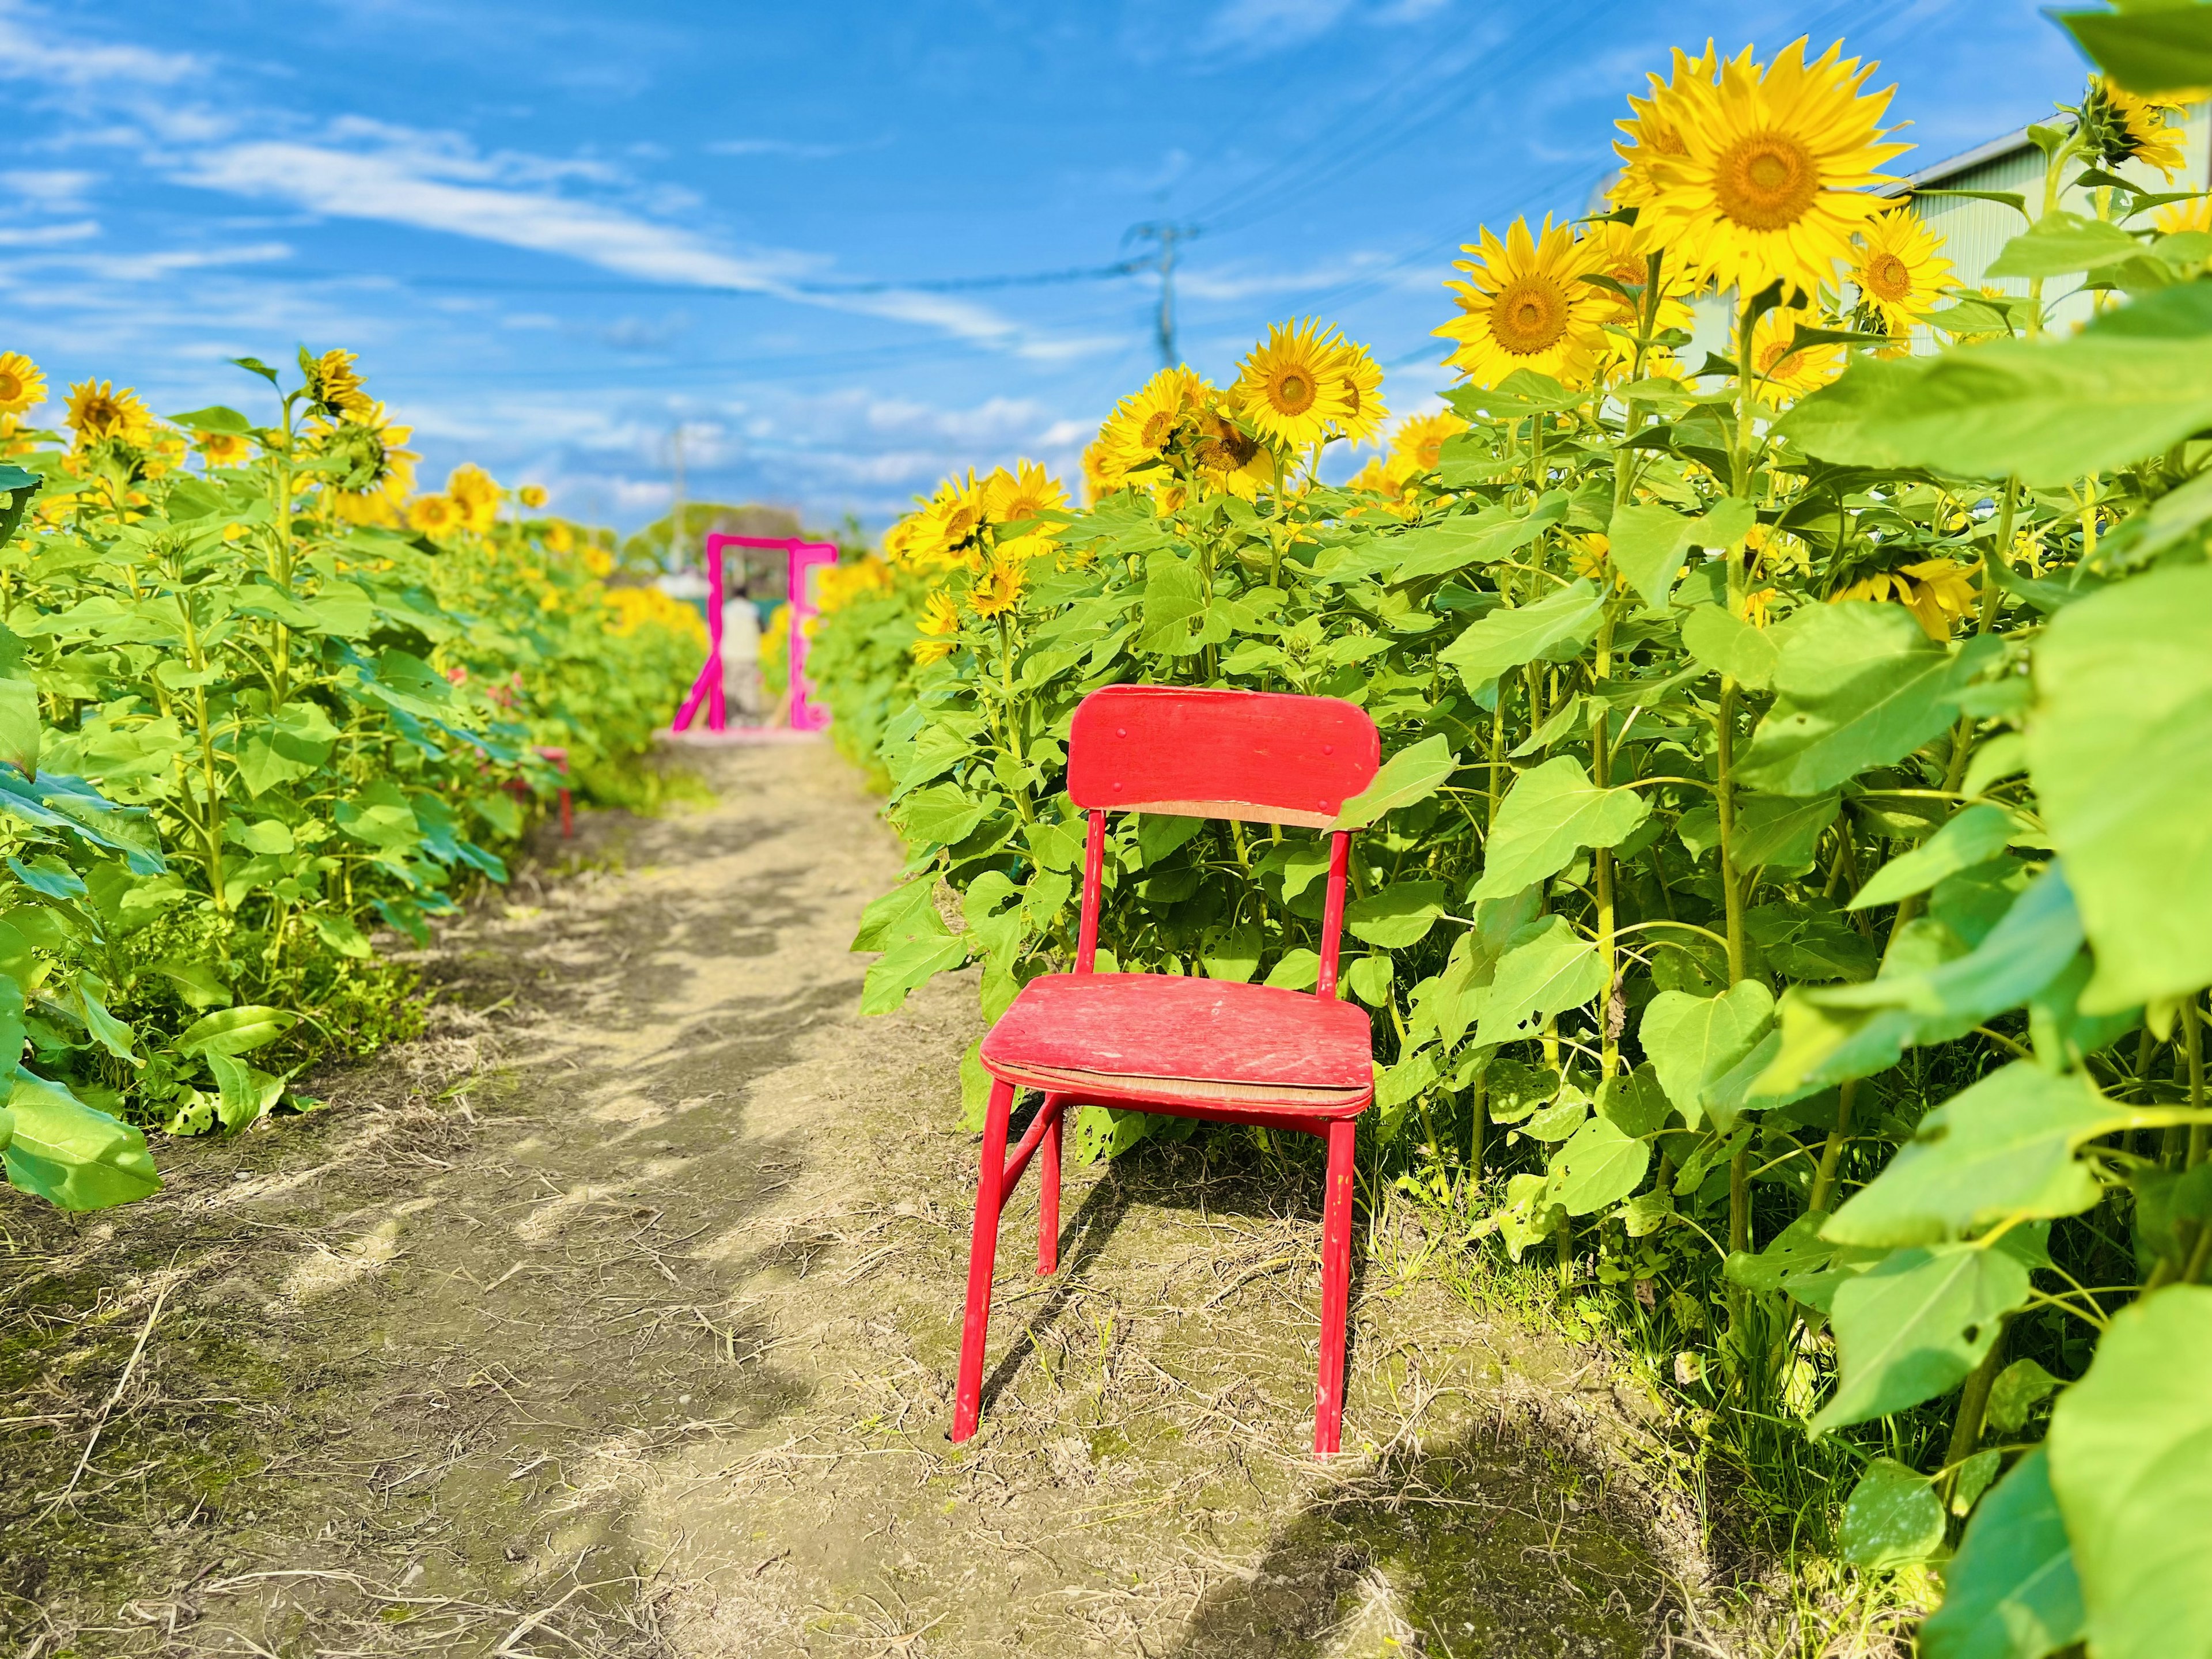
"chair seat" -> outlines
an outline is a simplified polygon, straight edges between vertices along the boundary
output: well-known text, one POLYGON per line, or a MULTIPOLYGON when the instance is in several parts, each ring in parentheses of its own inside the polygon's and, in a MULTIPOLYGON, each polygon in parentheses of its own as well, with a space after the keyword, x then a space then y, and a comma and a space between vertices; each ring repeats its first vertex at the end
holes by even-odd
POLYGON ((1126 1099, 1341 1114, 1364 1107, 1372 1097, 1371 1032, 1365 1012, 1338 999, 1227 981, 1137 974, 1064 974, 1042 976, 1027 985, 982 1042, 980 1059, 994 1077, 1019 1085, 1126 1099))

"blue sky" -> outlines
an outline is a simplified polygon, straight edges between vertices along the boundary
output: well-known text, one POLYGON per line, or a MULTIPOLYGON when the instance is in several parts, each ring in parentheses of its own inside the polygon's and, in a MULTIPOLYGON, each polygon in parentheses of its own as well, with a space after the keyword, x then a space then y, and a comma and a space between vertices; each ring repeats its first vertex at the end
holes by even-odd
POLYGON ((2078 86, 2080 61, 2028 0, 1128 0, 1128 3, 582 3, 580 0, 0 1, 0 348, 28 351, 58 383, 94 374, 137 385, 160 412, 251 399, 254 383, 222 360, 342 344, 359 351, 373 391, 415 426, 431 477, 464 458, 550 488, 559 511, 629 526, 666 510, 672 430, 683 428, 692 496, 778 501, 826 525, 848 511, 879 526, 948 469, 1032 456, 1066 469, 1110 404, 1158 366, 1156 273, 1096 274, 1151 250, 1127 233, 1143 222, 1196 226, 1177 253, 1181 356, 1219 378, 1269 320, 1317 313, 1394 364, 1385 395, 1402 413, 1447 383, 1426 332, 1449 313, 1440 284, 1458 243, 1521 212, 1580 212, 1608 166, 1612 122, 1672 45, 1778 47, 1802 32, 1881 59, 1920 166, 2034 118, 2078 86))

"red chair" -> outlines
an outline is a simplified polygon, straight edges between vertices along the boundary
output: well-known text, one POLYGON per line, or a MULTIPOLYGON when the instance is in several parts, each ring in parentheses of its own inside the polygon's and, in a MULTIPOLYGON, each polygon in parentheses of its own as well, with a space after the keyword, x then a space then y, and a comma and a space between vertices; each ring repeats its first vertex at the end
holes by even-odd
POLYGON ((1371 1035, 1366 1013, 1335 997, 1350 832, 1333 836, 1315 994, 1216 980, 1094 972, 1107 811, 1128 810, 1327 829, 1378 769, 1378 734, 1362 709, 1338 699, 1219 690, 1121 686, 1091 694, 1074 713, 1069 745, 1067 793, 1088 814, 1088 837, 1076 969, 1031 981, 983 1040, 980 1059, 994 1078, 983 1139, 952 1440, 967 1441, 977 1427, 998 1227, 1005 1205, 1035 1152, 1043 1147, 1037 1272, 1050 1274, 1057 1265, 1062 1129, 1068 1108, 1094 1104, 1317 1134, 1327 1140, 1319 1370, 1314 1441, 1316 1455, 1340 1449, 1352 1210, 1356 1117, 1372 1102, 1371 1035), (1020 1088, 1043 1091, 1044 1103, 1009 1158, 1009 1114, 1020 1088))

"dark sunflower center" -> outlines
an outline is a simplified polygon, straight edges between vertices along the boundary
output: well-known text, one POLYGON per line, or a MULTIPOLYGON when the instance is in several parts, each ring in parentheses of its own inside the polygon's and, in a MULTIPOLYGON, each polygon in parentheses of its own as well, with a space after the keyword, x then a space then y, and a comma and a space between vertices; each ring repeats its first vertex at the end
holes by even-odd
POLYGON ((1770 231, 1788 228, 1804 216, 1818 197, 1820 181, 1817 161, 1803 142, 1785 132, 1765 131, 1741 137, 1719 157, 1715 190, 1722 210, 1728 218, 1751 230, 1770 231))
POLYGON ((1492 308, 1492 332, 1500 348, 1515 356, 1534 356, 1549 349, 1565 334, 1569 316, 1568 298, 1558 283, 1546 277, 1532 274, 1516 278, 1499 291, 1492 308))
POLYGON ((1878 297, 1893 302, 1908 298, 1912 289, 1911 274, 1902 258, 1895 252, 1885 251, 1877 254, 1867 263, 1864 272, 1865 286, 1878 297))

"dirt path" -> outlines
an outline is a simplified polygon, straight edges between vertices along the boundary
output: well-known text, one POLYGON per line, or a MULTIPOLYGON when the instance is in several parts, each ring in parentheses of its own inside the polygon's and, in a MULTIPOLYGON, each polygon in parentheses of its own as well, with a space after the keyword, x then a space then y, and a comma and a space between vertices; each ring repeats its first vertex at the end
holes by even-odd
POLYGON ((584 873, 518 886, 446 933, 427 966, 448 989, 434 1036, 330 1085, 337 1109, 221 1144, 167 1149, 168 1190, 131 1211, 76 1219, 7 1204, 0 1415, 0 1622, 22 1655, 971 1655, 991 1654, 1619 1656, 1660 1650, 1695 1554, 1634 1474, 1624 1415, 1591 1356, 1534 1344, 1509 1311, 1485 1317, 1420 1272, 1418 1237, 1370 1229, 1357 1274, 1346 1456, 1325 1470, 1310 1461, 1318 1170, 1234 1140, 1160 1148, 1069 1176, 1060 1274, 1040 1281, 1021 1266, 1036 1215, 1030 1182, 1006 1229, 984 1435, 958 1449, 945 1441, 975 1143, 955 1129, 957 1054, 978 1028, 971 984, 942 981, 892 1019, 856 1014, 861 965, 844 950, 863 903, 897 872, 899 853, 855 779, 823 749, 726 751, 705 762, 720 804, 665 821, 587 820, 584 873))

